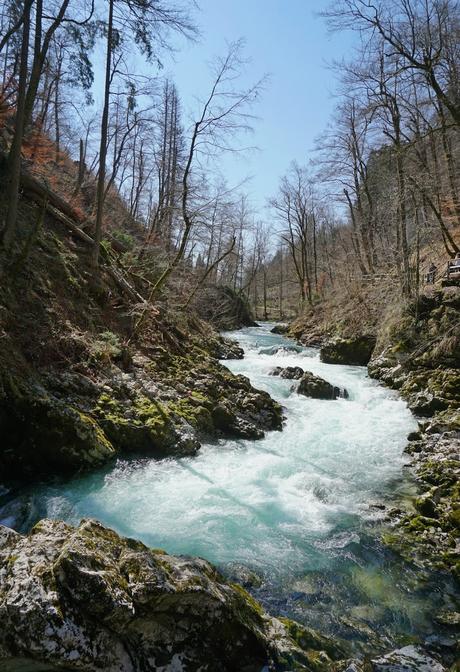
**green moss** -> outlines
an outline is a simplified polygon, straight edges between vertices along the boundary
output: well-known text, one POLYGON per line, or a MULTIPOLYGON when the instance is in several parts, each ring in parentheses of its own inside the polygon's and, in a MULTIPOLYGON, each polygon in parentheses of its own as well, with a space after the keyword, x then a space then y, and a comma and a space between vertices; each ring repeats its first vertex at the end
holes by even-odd
POLYGON ((287 628, 289 635, 300 648, 308 653, 309 662, 325 663, 324 658, 319 658, 313 653, 325 652, 331 658, 335 660, 345 657, 346 653, 343 643, 324 636, 312 629, 302 625, 288 618, 278 618, 287 628))
POLYGON ((107 393, 102 393, 99 398, 93 411, 114 444, 118 446, 121 450, 133 452, 149 452, 153 450, 163 450, 174 443, 176 435, 170 412, 167 407, 142 395, 122 401, 114 398, 107 393))
POLYGON ((460 508, 458 508, 451 511, 448 516, 448 520, 450 524, 454 527, 458 529, 460 529, 460 508))
POLYGON ((459 462, 452 460, 437 461, 435 460, 427 460, 420 469, 418 473, 419 478, 433 485, 437 485, 452 486, 456 484, 458 480, 456 473, 459 466, 459 462))
MULTIPOLYGON (((184 419, 195 429, 201 431, 208 433, 212 433, 214 429, 214 426, 210 411, 204 405, 200 405, 198 398, 183 398, 176 402, 170 402, 168 405, 168 411, 184 419)), ((204 399, 203 395, 198 395, 204 399)))
POLYGON ((414 502, 415 508, 424 516, 431 518, 437 517, 436 505, 432 498, 428 495, 423 495, 416 498, 414 502))
POLYGON ((410 519, 407 523, 407 528, 411 531, 423 531, 432 527, 437 527, 439 523, 437 520, 419 515, 421 516, 416 516, 410 519))
POLYGON ((113 447, 101 428, 95 419, 75 408, 73 409, 80 419, 80 425, 77 425, 76 432, 83 440, 88 432, 94 437, 96 443, 109 452, 113 452, 113 447))
POLYGON ((251 609, 257 616, 262 617, 264 616, 264 611, 259 603, 240 585, 235 583, 231 583, 230 585, 233 589, 240 597, 244 602, 245 606, 249 606, 251 609))

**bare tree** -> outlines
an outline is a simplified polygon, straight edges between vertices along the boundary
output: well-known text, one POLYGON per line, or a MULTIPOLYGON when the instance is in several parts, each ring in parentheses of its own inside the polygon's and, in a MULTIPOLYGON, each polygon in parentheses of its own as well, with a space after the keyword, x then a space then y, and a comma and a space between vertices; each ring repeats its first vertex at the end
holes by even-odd
POLYGON ((394 56, 398 56, 401 68, 413 70, 421 75, 432 90, 440 103, 448 111, 456 125, 460 125, 459 75, 458 70, 460 51, 460 22, 457 0, 338 0, 324 13, 333 28, 339 29, 345 26, 355 30, 367 31, 372 41, 376 32, 394 56))
POLYGON ((115 0, 108 0, 108 10, 103 109, 101 123, 98 178, 95 208, 95 228, 92 260, 94 267, 98 264, 102 230, 105 195, 106 165, 108 146, 108 128, 111 87, 115 77, 120 75, 120 67, 127 44, 137 45, 148 60, 159 62, 158 48, 169 48, 168 37, 172 30, 188 37, 193 37, 195 30, 188 14, 178 7, 169 7, 156 0, 123 0, 115 5, 115 0))
POLYGON ((287 246, 297 277, 302 305, 307 301, 312 304, 316 270, 316 227, 312 187, 310 179, 306 169, 294 162, 288 173, 281 181, 278 196, 271 200, 270 204, 282 228, 280 232, 283 241, 287 246))
POLYGON ((181 214, 183 222, 183 229, 176 253, 168 266, 155 283, 150 299, 163 287, 167 280, 183 259, 194 224, 194 218, 190 207, 191 179, 195 162, 211 155, 217 151, 236 151, 233 141, 237 134, 250 129, 249 122, 251 118, 248 109, 257 98, 261 90, 264 80, 261 80, 249 88, 242 90, 235 87, 235 82, 240 74, 243 62, 241 55, 242 43, 237 42, 230 45, 227 56, 217 61, 215 68, 215 77, 209 94, 203 105, 199 116, 192 126, 189 146, 182 176, 181 191, 181 214))

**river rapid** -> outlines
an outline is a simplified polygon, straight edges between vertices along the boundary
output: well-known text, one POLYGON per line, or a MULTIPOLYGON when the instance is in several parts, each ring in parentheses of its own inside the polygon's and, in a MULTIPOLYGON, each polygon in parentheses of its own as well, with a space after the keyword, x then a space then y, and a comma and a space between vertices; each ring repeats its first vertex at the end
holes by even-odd
MULTIPOLYGON (((76 524, 82 517, 94 517, 125 535, 137 538, 150 546, 164 548, 170 553, 202 556, 218 565, 225 574, 241 581, 247 567, 261 579, 249 579, 250 590, 272 614, 288 616, 331 635, 347 638, 358 648, 382 649, 410 641, 412 636, 428 636, 435 630, 431 619, 436 610, 451 605, 450 587, 434 576, 403 563, 378 541, 387 510, 413 494, 413 484, 406 476, 404 450, 407 434, 417 426, 403 400, 368 377, 364 367, 332 366, 320 362, 317 350, 295 346, 291 340, 270 333, 271 323, 229 334, 245 349, 245 359, 224 362, 232 372, 247 375, 255 387, 268 391, 285 409, 286 420, 283 432, 269 432, 263 440, 222 440, 204 444, 196 457, 177 459, 119 459, 114 466, 70 481, 36 486, 21 495, 32 513, 28 524, 41 517, 61 518, 76 524), (313 400, 297 394, 291 381, 268 375, 275 366, 299 366, 348 391, 349 399, 313 400)), ((8 524, 8 508, 0 516, 8 524)))

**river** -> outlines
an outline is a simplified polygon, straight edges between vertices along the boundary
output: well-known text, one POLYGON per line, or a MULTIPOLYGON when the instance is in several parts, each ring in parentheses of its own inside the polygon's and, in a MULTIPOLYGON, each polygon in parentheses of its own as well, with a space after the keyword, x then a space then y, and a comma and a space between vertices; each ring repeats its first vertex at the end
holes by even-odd
POLYGON ((199 555, 217 564, 226 574, 239 576, 241 564, 258 574, 262 584, 251 587, 253 593, 273 614, 289 616, 318 629, 353 641, 357 648, 371 646, 382 648, 406 642, 412 635, 429 635, 433 630, 431 618, 435 610, 449 605, 449 586, 402 562, 378 541, 385 514, 384 505, 390 508, 413 493, 413 483, 404 475, 406 435, 417 426, 403 400, 368 377, 364 367, 334 366, 321 363, 316 349, 296 347, 284 337, 270 333, 271 324, 231 333, 245 350, 245 359, 224 362, 233 372, 247 375, 255 387, 266 390, 285 407, 286 422, 282 432, 269 432, 263 440, 222 440, 204 444, 196 457, 177 459, 121 459, 113 466, 67 482, 36 487, 24 494, 34 517, 59 517, 74 523, 85 517, 95 517, 122 533, 174 554, 199 555), (291 381, 268 375, 275 366, 300 366, 349 391, 349 399, 313 400, 297 394, 291 381))

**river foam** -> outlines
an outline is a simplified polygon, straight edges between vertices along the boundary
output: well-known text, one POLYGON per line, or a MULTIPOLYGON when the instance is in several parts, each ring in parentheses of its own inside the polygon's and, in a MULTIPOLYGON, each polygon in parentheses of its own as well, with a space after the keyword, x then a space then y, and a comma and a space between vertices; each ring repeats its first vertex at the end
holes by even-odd
POLYGON ((283 432, 270 432, 260 441, 221 441, 204 445, 197 457, 159 461, 145 459, 130 461, 121 460, 108 473, 100 472, 55 488, 46 486, 41 494, 41 507, 46 515, 65 518, 74 522, 84 516, 95 516, 123 533, 141 539, 151 546, 164 547, 170 552, 199 555, 219 564, 234 561, 246 563, 262 572, 277 575, 327 566, 330 555, 325 549, 335 534, 356 529, 364 520, 377 514, 368 504, 391 493, 392 485, 401 478, 405 440, 414 423, 404 401, 368 378, 364 368, 321 364, 316 350, 291 351, 288 339, 269 333, 267 326, 233 333, 245 350, 245 359, 225 362, 233 372, 247 375, 256 387, 266 390, 285 407, 286 421, 283 432), (269 375, 271 370, 279 366, 300 366, 347 390, 350 399, 314 400, 298 395, 292 388, 294 382, 269 375))

